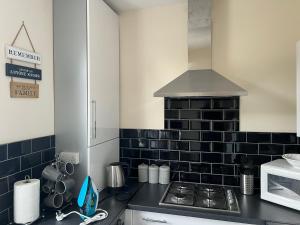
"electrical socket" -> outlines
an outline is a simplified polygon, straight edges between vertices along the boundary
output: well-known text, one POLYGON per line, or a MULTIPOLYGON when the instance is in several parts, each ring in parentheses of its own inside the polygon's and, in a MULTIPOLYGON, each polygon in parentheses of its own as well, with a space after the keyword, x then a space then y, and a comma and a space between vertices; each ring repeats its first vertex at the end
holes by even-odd
POLYGON ((62 160, 62 161, 71 163, 75 165, 79 164, 80 160, 79 159, 79 152, 61 152, 59 155, 60 160, 62 160))

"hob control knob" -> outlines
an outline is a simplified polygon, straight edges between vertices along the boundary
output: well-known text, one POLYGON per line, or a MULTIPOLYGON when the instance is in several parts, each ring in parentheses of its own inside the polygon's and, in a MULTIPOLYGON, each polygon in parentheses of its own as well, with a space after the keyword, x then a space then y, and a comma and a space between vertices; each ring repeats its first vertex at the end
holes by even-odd
POLYGON ((118 219, 116 225, 124 225, 124 224, 121 219, 118 219))
POLYGON ((233 194, 231 190, 227 190, 227 197, 229 204, 233 204, 234 202, 233 194))
POLYGON ((234 202, 233 198, 228 198, 229 204, 233 204, 234 202))

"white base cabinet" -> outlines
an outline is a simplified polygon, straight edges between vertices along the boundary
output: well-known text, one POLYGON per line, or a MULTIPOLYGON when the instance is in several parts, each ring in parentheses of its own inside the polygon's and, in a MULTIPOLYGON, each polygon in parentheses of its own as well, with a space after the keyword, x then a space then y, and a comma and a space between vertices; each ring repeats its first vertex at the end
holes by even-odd
POLYGON ((170 225, 195 225, 199 224, 204 225, 250 225, 252 224, 238 223, 225 221, 200 218, 193 217, 181 216, 169 214, 156 213, 143 211, 130 210, 126 210, 125 215, 125 225, 156 225, 160 224, 165 225, 163 224, 170 225))

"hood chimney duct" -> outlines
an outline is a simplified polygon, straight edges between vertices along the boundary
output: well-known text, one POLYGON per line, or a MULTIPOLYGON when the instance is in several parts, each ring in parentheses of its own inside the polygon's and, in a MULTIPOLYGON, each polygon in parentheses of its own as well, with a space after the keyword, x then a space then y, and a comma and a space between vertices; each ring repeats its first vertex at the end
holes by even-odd
POLYGON ((198 97, 227 96, 239 96, 248 95, 247 91, 213 70, 212 65, 212 6, 213 8, 212 0, 188 0, 188 70, 184 73, 154 93, 154 97, 198 97))

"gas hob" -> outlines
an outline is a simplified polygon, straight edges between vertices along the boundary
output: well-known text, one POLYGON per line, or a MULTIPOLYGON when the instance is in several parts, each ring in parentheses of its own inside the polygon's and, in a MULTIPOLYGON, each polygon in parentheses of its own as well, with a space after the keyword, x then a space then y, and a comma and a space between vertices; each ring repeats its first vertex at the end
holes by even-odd
POLYGON ((227 212, 240 213, 239 208, 235 193, 231 188, 213 185, 208 185, 192 183, 177 182, 170 183, 163 196, 159 204, 160 205, 164 206, 179 207, 195 209, 207 210, 222 211, 227 212))

